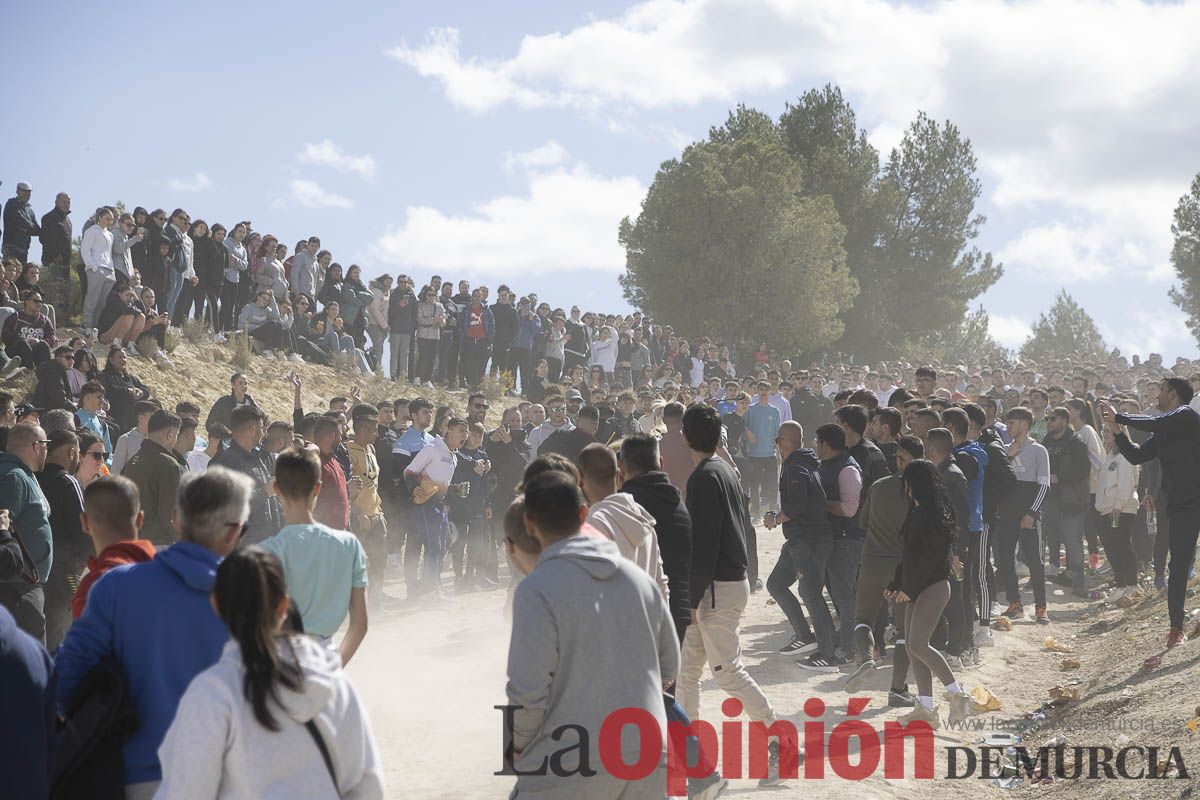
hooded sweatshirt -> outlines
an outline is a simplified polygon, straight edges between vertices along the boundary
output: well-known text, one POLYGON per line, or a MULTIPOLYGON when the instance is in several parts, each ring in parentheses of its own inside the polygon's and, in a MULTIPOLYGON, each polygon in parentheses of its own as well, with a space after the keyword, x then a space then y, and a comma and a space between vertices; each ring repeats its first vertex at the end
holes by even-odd
POLYGON ((90 557, 71 603, 72 619, 79 619, 85 609, 90 590, 94 583, 113 568, 124 565, 148 562, 155 557, 155 546, 146 539, 120 541, 107 547, 96 556, 90 557))
POLYGON ((622 493, 628 493, 637 503, 654 517, 656 537, 669 587, 669 604, 680 642, 690 622, 690 578, 692 550, 692 529, 691 520, 679 489, 671 484, 666 472, 654 471, 641 474, 627 480, 621 488, 622 493))
MULTIPOLYGON (((339 657, 305 636, 293 636, 290 641, 305 681, 300 692, 279 686, 280 704, 268 700, 268 707, 280 730, 272 731, 259 724, 243 689, 245 668, 237 641, 226 642, 219 661, 196 677, 183 696, 173 722, 157 754, 163 766, 163 781, 156 796, 162 800, 253 800, 270 797, 335 797, 365 800, 384 797, 380 760, 367 715, 342 668, 339 657), (313 720, 329 752, 337 782, 336 793, 323 758, 305 725, 313 720)), ((291 658, 282 644, 283 658, 291 658)))
POLYGON ((113 655, 120 663, 140 726, 122 747, 126 784, 160 780, 161 774, 157 752, 186 688, 196 676, 216 662, 229 636, 226 628, 214 612, 209 600, 221 557, 201 545, 184 540, 158 553, 151 562, 115 567, 92 587, 84 613, 71 627, 55 661, 58 674, 57 701, 62 712, 86 675, 106 656, 113 655))
POLYGON ((655 518, 628 494, 614 493, 590 506, 587 520, 610 540, 616 543, 621 555, 635 563, 655 581, 665 600, 669 601, 669 586, 664 572, 655 530, 655 518))
MULTIPOLYGON (((517 587, 513 601, 513 625, 509 651, 507 694, 509 704, 521 707, 512 711, 512 746, 521 753, 514 764, 520 772, 530 772, 575 740, 578 734, 568 733, 565 739, 555 740, 552 734, 563 725, 578 725, 587 730, 591 769, 604 769, 599 755, 600 730, 605 718, 618 709, 637 708, 652 716, 665 734, 665 710, 662 698, 662 683, 678 677, 679 647, 665 599, 646 574, 627 559, 622 559, 615 543, 582 536, 570 536, 543 549, 536 567, 517 587)), ((518 795, 539 793, 578 800, 612 796, 611 784, 575 775, 563 779, 548 769, 545 775, 521 775, 515 787, 518 795)), ((633 764, 639 757, 637 726, 625 726, 621 735, 621 750, 625 763, 633 764)), ((580 764, 576 750, 561 757, 563 771, 576 772, 580 764)))

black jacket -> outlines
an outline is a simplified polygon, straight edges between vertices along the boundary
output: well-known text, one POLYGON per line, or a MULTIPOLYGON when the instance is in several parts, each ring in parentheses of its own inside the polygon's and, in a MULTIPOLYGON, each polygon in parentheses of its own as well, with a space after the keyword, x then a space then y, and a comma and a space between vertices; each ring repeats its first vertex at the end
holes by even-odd
POLYGON ((114 325, 121 316, 141 313, 138 308, 125 302, 122 298, 119 289, 114 286, 105 300, 97 321, 97 326, 100 332, 106 332, 114 325))
POLYGON ((34 235, 39 235, 41 231, 31 207, 29 203, 24 203, 14 196, 6 201, 3 213, 3 245, 7 248, 12 248, 19 251, 27 258, 29 246, 34 235))
POLYGON ((789 518, 782 526, 785 539, 790 540, 794 538, 810 540, 831 538, 832 534, 826 509, 827 498, 818 474, 820 460, 811 449, 803 448, 792 452, 782 463, 779 482, 781 512, 789 518))
MULTIPOLYGON (((210 410, 205 422, 205 429, 210 431, 214 422, 218 422, 230 428, 230 419, 232 411, 239 405, 232 392, 218 399, 210 410)), ((259 408, 248 392, 244 397, 244 403, 255 408, 259 408)))
POLYGON ((933 510, 923 507, 910 508, 901 531, 903 550, 889 589, 903 591, 913 601, 930 585, 950 577, 950 558, 955 548, 955 527, 949 520, 937 519, 933 516, 933 510))
POLYGON ((236 441, 232 441, 227 449, 212 459, 209 466, 222 466, 250 476, 255 481, 255 490, 251 499, 245 542, 249 544, 258 543, 275 534, 282 528, 281 512, 276 498, 267 494, 266 487, 273 478, 273 462, 269 453, 261 446, 252 451, 246 451, 236 441))
POLYGON ((138 389, 145 391, 147 397, 151 396, 148 387, 130 372, 122 374, 107 366, 100 372, 100 379, 105 388, 105 397, 109 403, 108 416, 118 424, 122 432, 128 431, 137 424, 133 409, 138 398, 132 397, 131 390, 138 389))
POLYGON ((518 427, 509 429, 512 442, 505 442, 496 438, 498 432, 494 430, 483 441, 492 463, 492 473, 496 481, 493 491, 492 502, 495 518, 501 518, 516 495, 516 486, 521 482, 527 461, 528 447, 526 443, 526 432, 518 427))
POLYGON ((664 472, 654 471, 639 475, 625 482, 620 491, 630 494, 636 502, 648 511, 655 519, 655 530, 664 571, 668 579, 670 611, 681 643, 690 620, 691 575, 693 546, 691 517, 679 491, 664 472))
POLYGON ((64 409, 72 412, 76 411, 76 405, 71 399, 66 369, 56 360, 50 360, 39 365, 36 370, 37 382, 34 391, 29 399, 32 404, 44 410, 55 409, 64 409))
POLYGON ((1142 464, 1157 458, 1161 467, 1161 488, 1167 495, 1169 513, 1200 510, 1200 414, 1186 405, 1155 416, 1117 414, 1117 421, 1134 430, 1149 432, 1151 436, 1139 445, 1132 442, 1123 434, 1117 434, 1116 441, 1120 451, 1131 464, 1142 464))
POLYGON ((1016 482, 1016 474, 1003 442, 996 430, 990 427, 982 430, 977 442, 983 447, 988 457, 988 462, 984 470, 983 503, 983 518, 986 523, 993 524, 998 520, 1000 502, 1011 492, 1016 482))
POLYGON ((516 336, 518 326, 516 309, 510 304, 504 304, 497 302, 490 306, 494 322, 494 341, 496 345, 506 348, 511 345, 516 336))
POLYGON ((416 316, 417 300, 413 292, 407 289, 393 291, 389 298, 388 311, 388 321, 390 334, 414 334, 416 327, 416 316), (405 299, 409 300, 407 305, 401 305, 405 299))
POLYGON ((68 212, 61 212, 56 205, 41 218, 41 231, 39 236, 42 246, 42 261, 45 266, 57 261, 65 264, 70 262, 72 250, 71 242, 73 229, 73 225, 68 212))
POLYGON ((796 391, 789 401, 793 419, 801 425, 805 434, 805 445, 811 447, 815 442, 815 435, 817 428, 824 424, 832 421, 833 406, 831 402, 822 395, 816 395, 806 386, 796 391))
POLYGON ((1091 466, 1087 446, 1074 431, 1068 430, 1065 434, 1057 439, 1047 434, 1042 443, 1048 452, 1050 461, 1050 471, 1055 481, 1051 486, 1047 499, 1060 505, 1064 510, 1085 510, 1089 505, 1089 481, 1091 466))
POLYGON ((962 471, 957 465, 952 456, 937 467, 955 514, 955 532, 960 539, 966 535, 970 519, 970 497, 968 480, 962 471))
POLYGON ((538 450, 538 456, 550 453, 557 453, 568 459, 573 463, 577 463, 580 453, 586 446, 596 442, 595 437, 577 428, 569 430, 556 430, 542 442, 538 450))
POLYGON ((79 574, 93 551, 92 539, 82 531, 80 516, 83 510, 81 489, 75 478, 61 465, 47 462, 41 472, 36 475, 38 483, 51 509, 50 519, 53 545, 54 560, 51 574, 52 578, 79 574))
POLYGON ((716 456, 710 456, 699 463, 687 481, 687 508, 692 520, 692 565, 688 604, 694 609, 699 607, 705 593, 714 581, 734 582, 746 579, 748 562, 744 527, 745 521, 741 488, 731 466, 716 456))

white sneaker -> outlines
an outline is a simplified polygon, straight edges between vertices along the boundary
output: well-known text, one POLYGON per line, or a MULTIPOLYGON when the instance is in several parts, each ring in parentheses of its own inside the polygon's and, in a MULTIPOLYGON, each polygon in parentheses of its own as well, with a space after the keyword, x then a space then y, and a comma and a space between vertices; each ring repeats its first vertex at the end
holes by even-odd
POLYGON ((994 639, 991 629, 984 627, 977 627, 974 633, 973 640, 975 648, 994 646, 994 639))
POLYGON ((173 362, 160 350, 155 357, 155 364, 161 368, 169 368, 173 366, 173 362))
POLYGON ((275 356, 273 350, 267 349, 263 351, 262 355, 264 358, 273 359, 275 356))
POLYGON ((217 332, 219 333, 214 334, 213 341, 217 344, 223 344, 228 342, 227 337, 223 333, 217 332))
POLYGON ((293 353, 288 356, 288 360, 297 363, 303 363, 304 361, 303 357, 298 353, 293 353))
POLYGON ((424 388, 431 389, 435 388, 431 381, 427 381, 423 384, 424 388))

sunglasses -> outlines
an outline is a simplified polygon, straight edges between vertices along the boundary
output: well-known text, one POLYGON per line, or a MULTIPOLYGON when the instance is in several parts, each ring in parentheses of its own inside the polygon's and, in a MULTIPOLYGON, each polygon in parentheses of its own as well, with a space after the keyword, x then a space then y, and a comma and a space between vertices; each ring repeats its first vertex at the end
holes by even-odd
POLYGON ((84 455, 95 459, 99 461, 102 460, 106 460, 112 455, 108 452, 102 451, 90 451, 84 454, 84 455))

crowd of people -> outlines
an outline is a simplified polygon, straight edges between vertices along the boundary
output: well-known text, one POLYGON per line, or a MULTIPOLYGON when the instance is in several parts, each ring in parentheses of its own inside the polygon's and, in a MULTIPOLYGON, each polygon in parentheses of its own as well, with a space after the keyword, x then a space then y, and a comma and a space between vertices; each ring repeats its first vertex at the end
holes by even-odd
MULTIPOLYGON (((1049 625, 1048 581, 1084 599, 1118 602, 1161 588, 1169 600, 1168 648, 1183 644, 1183 604, 1200 524, 1200 377, 1184 359, 1168 369, 1157 355, 1017 363, 999 352, 988 364, 934 364, 793 358, 715 334, 688 339, 642 315, 565 311, 499 285, 494 303, 486 286, 385 275, 364 285, 357 264, 342 271, 316 237, 301 240, 291 256, 248 223, 209 226, 184 212, 100 209, 85 227, 78 259, 71 249, 70 199, 64 192, 38 224, 25 183, 3 209, 4 298, 17 303, 3 324, 7 377, 33 366, 38 380, 27 398, 0 393, 0 634, 5 705, 25 721, 0 749, 19 796, 37 797, 87 777, 89 797, 264 797, 268 787, 298 796, 382 797, 381 770, 368 719, 342 671, 368 635, 368 619, 403 605, 437 603, 447 593, 509 589, 513 628, 506 689, 515 714, 507 752, 518 772, 517 793, 575 790, 589 797, 664 796, 661 769, 638 787, 580 768, 586 747, 562 777, 533 769, 560 748, 555 730, 567 723, 589 730, 593 765, 603 718, 617 708, 644 708, 659 722, 697 718, 704 665, 750 719, 773 727, 779 715, 741 660, 740 622, 752 595, 765 588, 788 628, 781 651, 806 672, 847 673, 847 692, 890 660, 889 705, 910 708, 905 721, 941 725, 932 681, 947 687, 951 720, 972 712, 956 675, 980 663, 999 619, 1049 625), (166 403, 132 369, 127 345, 161 362, 164 331, 192 313, 219 337, 243 329, 271 352, 390 376, 400 397, 362 399, 357 389, 306 412, 295 372, 291 420, 270 420, 250 393, 250 376, 233 373, 229 392, 206 410, 193 402, 166 403), (74 315, 69 296, 43 296, 39 271, 78 269, 84 287, 80 336, 56 338, 74 315), (421 391, 436 382, 470 390, 464 406, 434 406, 421 391), (784 544, 763 580, 757 531, 780 527, 784 544), (404 581, 403 599, 384 592, 389 570, 404 581), (41 266, 28 260, 33 236, 43 243, 41 266), (80 733, 100 709, 104 727, 80 733)), ((797 744, 775 736, 763 785, 774 785, 797 744)), ((688 794, 712 798, 726 785, 715 767, 688 794)))

